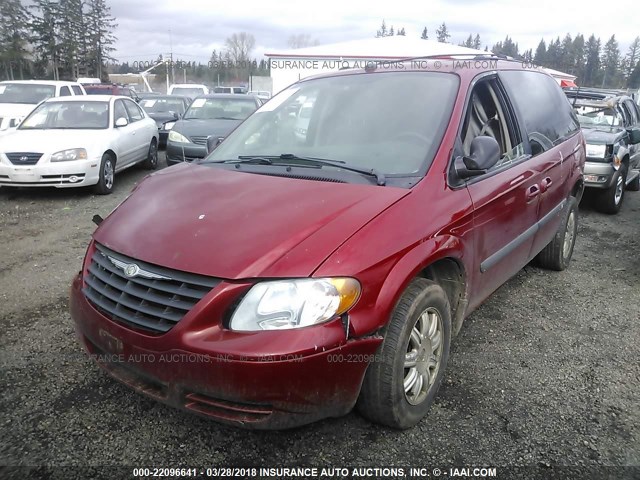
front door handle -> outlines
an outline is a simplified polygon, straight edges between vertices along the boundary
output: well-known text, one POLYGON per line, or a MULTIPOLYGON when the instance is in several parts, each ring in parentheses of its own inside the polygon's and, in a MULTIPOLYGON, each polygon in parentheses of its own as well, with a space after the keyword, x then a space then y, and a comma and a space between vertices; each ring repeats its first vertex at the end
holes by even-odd
POLYGON ((548 189, 553 183, 552 179, 550 177, 546 177, 541 183, 540 187, 541 193, 543 193, 548 190, 548 189))
POLYGON ((540 194, 540 189, 539 185, 536 184, 531 186, 527 189, 527 193, 526 195, 527 201, 531 201, 532 200, 540 194))

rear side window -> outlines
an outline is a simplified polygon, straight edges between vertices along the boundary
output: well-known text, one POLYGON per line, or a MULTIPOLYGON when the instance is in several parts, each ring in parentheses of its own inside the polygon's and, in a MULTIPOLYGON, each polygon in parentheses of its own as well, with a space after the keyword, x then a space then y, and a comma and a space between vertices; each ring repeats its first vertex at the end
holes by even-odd
POLYGON ((67 86, 62 86, 60 90, 60 96, 71 96, 71 92, 67 86))
POLYGON ((76 85, 72 85, 71 87, 75 95, 83 95, 83 93, 80 87, 76 85))
POLYGON ((580 129, 579 124, 576 116, 568 100, 554 79, 546 74, 530 71, 504 71, 499 74, 515 107, 524 123, 533 155, 541 153, 560 143, 580 129))
POLYGON ((637 107, 636 106, 632 101, 628 100, 623 103, 629 112, 630 117, 631 121, 631 125, 637 125, 640 121, 637 107))

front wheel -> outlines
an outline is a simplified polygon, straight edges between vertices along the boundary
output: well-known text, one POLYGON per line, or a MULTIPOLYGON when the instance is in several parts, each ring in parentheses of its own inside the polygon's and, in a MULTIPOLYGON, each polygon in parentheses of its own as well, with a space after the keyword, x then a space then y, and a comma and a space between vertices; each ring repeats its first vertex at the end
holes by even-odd
POLYGON ((597 199, 596 208, 604 213, 611 214, 618 214, 624 198, 626 177, 626 171, 624 166, 621 166, 618 171, 614 175, 614 181, 612 186, 601 192, 597 199))
POLYGON ((402 296, 394 311, 387 327, 382 346, 375 360, 368 368, 357 404, 357 408, 362 415, 375 422, 401 429, 409 428, 417 424, 426 414, 435 397, 442 379, 448 359, 451 336, 451 313, 448 298, 443 289, 433 281, 419 278, 413 280, 402 296))
POLYGON ((565 270, 568 266, 570 262, 574 248, 577 235, 578 217, 578 207, 577 200, 573 197, 569 197, 565 206, 564 216, 560 226, 552 241, 538 254, 537 259, 541 267, 553 270, 560 271, 565 270))
POLYGON ((99 180, 98 181, 94 188, 95 193, 102 195, 110 194, 113 190, 115 174, 115 163, 112 155, 105 153, 102 158, 100 166, 99 180))

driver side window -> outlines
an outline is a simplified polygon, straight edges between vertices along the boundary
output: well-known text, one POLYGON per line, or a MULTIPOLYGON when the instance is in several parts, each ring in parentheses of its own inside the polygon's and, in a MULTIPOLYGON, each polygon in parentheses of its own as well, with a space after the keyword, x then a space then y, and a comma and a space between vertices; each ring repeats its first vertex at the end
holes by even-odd
POLYGON ((494 80, 486 80, 478 83, 473 89, 467 109, 466 115, 461 133, 461 138, 464 156, 469 156, 472 141, 479 136, 490 136, 496 140, 500 148, 500 160, 492 167, 490 171, 496 170, 515 161, 524 155, 524 144, 520 139, 518 133, 514 131, 507 118, 506 111, 500 99, 494 80))

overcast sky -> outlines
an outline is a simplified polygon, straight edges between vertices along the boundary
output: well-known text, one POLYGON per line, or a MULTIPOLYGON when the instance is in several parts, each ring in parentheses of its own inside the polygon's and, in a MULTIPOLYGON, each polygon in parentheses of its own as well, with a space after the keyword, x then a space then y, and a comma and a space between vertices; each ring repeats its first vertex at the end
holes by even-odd
POLYGON ((424 26, 428 27, 429 39, 435 39, 435 30, 444 20, 452 36, 450 42, 458 44, 470 34, 480 33, 483 49, 510 35, 522 50, 536 47, 543 36, 547 41, 558 36, 562 39, 568 33, 600 36, 604 44, 615 32, 623 55, 634 38, 640 34, 640 8, 635 0, 618 0, 614 2, 590 2, 571 0, 443 0, 411 1, 397 0, 376 4, 369 0, 324 0, 320 1, 274 0, 106 0, 118 24, 116 32, 117 42, 114 57, 121 61, 150 60, 173 49, 174 58, 207 62, 213 49, 221 50, 227 37, 236 32, 249 32, 255 37, 256 45, 253 56, 260 58, 266 53, 286 49, 290 35, 308 34, 322 44, 373 37, 384 19, 396 29, 404 27, 407 35, 419 37, 424 26), (597 12, 598 4, 603 6, 602 13, 597 12))

